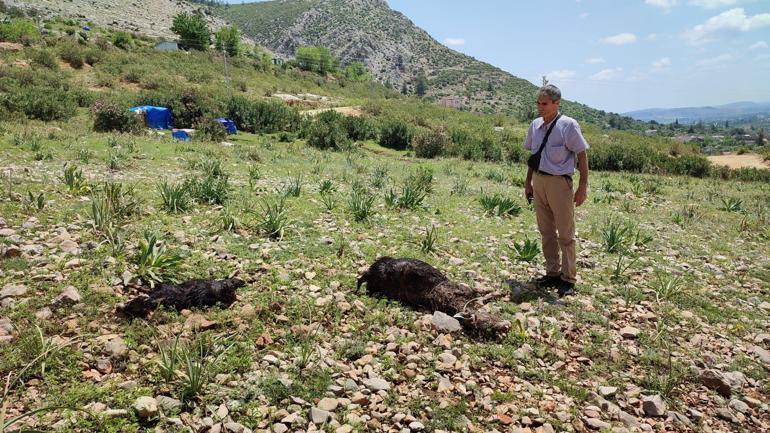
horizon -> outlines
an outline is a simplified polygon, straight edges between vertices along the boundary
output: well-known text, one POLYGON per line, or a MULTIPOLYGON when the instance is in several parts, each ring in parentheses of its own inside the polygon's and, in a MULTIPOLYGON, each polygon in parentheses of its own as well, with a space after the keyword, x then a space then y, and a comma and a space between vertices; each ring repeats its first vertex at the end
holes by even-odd
MULTIPOLYGON (((675 108, 717 106, 743 101, 762 103, 770 98, 770 22, 770 5, 756 0, 634 0, 620 11, 611 0, 561 0, 556 8, 549 4, 510 4, 502 0, 489 0, 482 5, 458 0, 436 1, 385 0, 392 9, 401 13, 439 42, 452 49, 539 85, 543 76, 562 89, 565 99, 579 102, 598 109, 619 113, 656 108, 675 108), (550 27, 533 18, 541 16, 557 23, 550 27)), ((229 4, 241 4, 240 0, 229 0, 229 4)))

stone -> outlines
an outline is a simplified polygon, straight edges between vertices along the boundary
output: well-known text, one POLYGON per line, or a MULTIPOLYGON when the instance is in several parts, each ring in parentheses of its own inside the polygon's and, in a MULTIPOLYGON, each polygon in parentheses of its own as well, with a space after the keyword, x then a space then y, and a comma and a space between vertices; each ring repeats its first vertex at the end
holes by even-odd
POLYGON ((327 411, 320 409, 316 407, 312 407, 310 410, 310 418, 314 424, 318 425, 326 423, 331 417, 331 413, 327 411))
POLYGON ((275 433, 284 433, 288 431, 289 429, 285 424, 281 423, 276 423, 272 425, 272 431, 275 433))
POLYGON ((750 412, 750 408, 748 404, 741 400, 737 399, 732 399, 727 406, 738 412, 745 414, 749 412, 750 412))
POLYGON ((729 397, 736 385, 734 381, 730 381, 723 373, 715 370, 710 369, 702 372, 698 377, 699 382, 705 386, 716 391, 724 397, 729 397))
POLYGON ((600 395, 603 397, 609 397, 614 395, 617 391, 617 387, 607 386, 600 386, 598 390, 600 395))
POLYGON ((620 333, 623 338, 628 339, 635 339, 639 336, 640 332, 640 330, 634 327, 630 326, 626 326, 620 330, 620 333))
POLYGON ((81 301, 81 296, 77 290, 74 286, 69 286, 53 300, 53 306, 59 307, 77 304, 81 301))
POLYGON ((16 297, 25 295, 27 292, 27 287, 21 284, 6 284, 0 291, 0 299, 11 297, 16 297))
POLYGON ((224 423, 223 426, 226 432, 237 433, 246 433, 251 432, 251 430, 239 423, 230 421, 232 422, 230 422, 224 423))
POLYGON ((335 429, 335 433, 351 433, 353 432, 353 428, 351 425, 345 424, 335 429))
POLYGON ((643 409, 646 416, 658 417, 666 415, 666 406, 663 400, 660 395, 655 395, 651 396, 643 397, 643 409))
POLYGON ((620 421, 626 426, 634 429, 639 428, 640 424, 636 418, 636 417, 626 412, 621 410, 618 414, 620 421))
POLYGON ((425 427, 421 422, 417 421, 414 421, 409 424, 409 429, 412 431, 421 431, 425 429, 425 427))
POLYGON ((3 228, 1 229, 0 230, 0 237, 7 237, 12 236, 16 234, 16 232, 14 229, 8 228, 3 228))
POLYGON ((725 408, 718 408, 716 411, 717 416, 722 419, 727 420, 725 421, 735 422, 737 421, 732 413, 729 409, 725 408))
POLYGON ((586 418, 584 421, 587 426, 593 430, 598 430, 607 429, 611 427, 611 424, 596 418, 586 418))
POLYGON ((146 420, 154 417, 158 415, 158 407, 157 402, 154 397, 145 396, 137 398, 133 406, 133 408, 140 419, 146 420))
POLYGON ((103 374, 108 374, 112 372, 112 364, 109 358, 99 357, 101 358, 97 358, 96 363, 96 370, 103 374))
POLYGON ((124 341, 121 337, 114 337, 105 343, 105 351, 113 358, 119 358, 123 357, 127 354, 128 350, 126 345, 124 341))
POLYGON ((36 312, 35 311, 35 316, 39 319, 44 320, 49 318, 53 315, 51 309, 47 307, 44 307, 36 312))
POLYGON ((678 412, 670 411, 668 414, 667 422, 675 424, 681 424, 689 427, 693 427, 692 423, 688 417, 678 412))
POLYGON ((338 400, 334 398, 323 398, 318 402, 317 407, 322 410, 326 411, 331 412, 335 411, 339 404, 338 400))
POLYGON ((22 254, 22 250, 18 247, 13 245, 5 247, 2 251, 2 255, 1 253, 0 256, 7 258, 9 258, 20 257, 22 254))
POLYGON ((350 399, 352 404, 365 405, 369 403, 369 397, 360 392, 356 392, 350 399))
POLYGON ((753 346, 751 350, 755 354, 756 354, 760 361, 764 363, 766 366, 770 366, 770 352, 758 346, 753 346))
POLYGON ((79 249, 78 244, 74 241, 70 239, 65 239, 60 243, 59 247, 62 251, 66 253, 75 255, 79 253, 79 249))
POLYGON ((363 384, 372 391, 376 392, 385 390, 389 390, 391 386, 389 382, 381 378, 371 378, 363 380, 363 384))
POLYGON ((457 332, 463 329, 458 320, 444 313, 439 311, 435 311, 431 319, 431 323, 434 328, 435 329, 441 332, 457 332))
POLYGON ((157 405, 162 409, 165 414, 173 414, 181 412, 182 408, 182 403, 181 401, 171 397, 162 395, 156 396, 157 405))

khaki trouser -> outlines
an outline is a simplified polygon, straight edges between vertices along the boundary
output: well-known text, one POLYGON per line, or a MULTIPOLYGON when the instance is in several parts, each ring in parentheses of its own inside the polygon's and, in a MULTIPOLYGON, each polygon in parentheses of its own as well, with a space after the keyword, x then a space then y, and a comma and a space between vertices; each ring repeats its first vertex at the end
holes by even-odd
POLYGON ((576 262, 575 214, 574 197, 572 181, 562 176, 550 176, 534 172, 533 180, 534 204, 538 226, 542 239, 547 275, 552 276, 560 276, 564 280, 572 283, 576 282, 577 273, 576 262))

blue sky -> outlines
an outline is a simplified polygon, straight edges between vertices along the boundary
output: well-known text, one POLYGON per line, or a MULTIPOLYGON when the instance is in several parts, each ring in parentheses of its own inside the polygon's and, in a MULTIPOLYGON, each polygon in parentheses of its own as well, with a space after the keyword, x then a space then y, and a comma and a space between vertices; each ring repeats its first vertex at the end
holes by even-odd
POLYGON ((454 49, 539 84, 543 74, 562 89, 564 97, 609 111, 622 112, 643 108, 712 105, 741 101, 770 101, 770 0, 578 0, 526 1, 494 0, 387 0, 390 7, 403 13, 437 40, 454 49))

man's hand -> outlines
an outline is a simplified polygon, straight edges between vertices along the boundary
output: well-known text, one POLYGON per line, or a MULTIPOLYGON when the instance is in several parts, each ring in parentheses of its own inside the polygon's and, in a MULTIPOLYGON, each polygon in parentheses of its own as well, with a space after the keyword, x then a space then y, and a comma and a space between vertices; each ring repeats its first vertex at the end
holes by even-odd
POLYGON ((587 186, 583 184, 581 184, 578 188, 574 195, 574 199, 575 205, 579 207, 580 206, 584 203, 587 197, 587 186))
POLYGON ((525 197, 528 201, 529 203, 531 197, 533 196, 533 187, 531 183, 525 183, 524 194, 525 192, 525 197))

